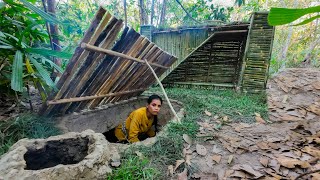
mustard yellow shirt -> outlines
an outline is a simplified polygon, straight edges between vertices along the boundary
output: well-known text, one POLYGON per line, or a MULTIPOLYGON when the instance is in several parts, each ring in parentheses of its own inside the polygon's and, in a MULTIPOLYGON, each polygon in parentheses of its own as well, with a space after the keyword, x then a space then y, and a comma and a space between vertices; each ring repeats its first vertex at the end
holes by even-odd
MULTIPOLYGON (((144 133, 150 137, 151 137, 155 136, 155 132, 151 129, 153 122, 153 118, 149 119, 148 120, 147 113, 147 109, 146 107, 142 107, 132 112, 126 120, 125 127, 126 125, 126 131, 128 135, 128 141, 131 143, 137 142, 139 141, 138 136, 139 134, 143 134, 144 133)), ((122 123, 115 128, 115 135, 118 139, 120 141, 126 140, 125 134, 122 131, 122 123)))

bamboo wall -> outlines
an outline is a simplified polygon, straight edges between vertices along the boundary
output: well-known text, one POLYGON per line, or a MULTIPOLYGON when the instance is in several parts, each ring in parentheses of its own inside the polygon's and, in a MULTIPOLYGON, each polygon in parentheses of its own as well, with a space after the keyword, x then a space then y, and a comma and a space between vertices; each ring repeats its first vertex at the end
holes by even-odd
POLYGON ((178 59, 160 78, 164 84, 171 85, 190 85, 218 87, 226 87, 240 89, 246 92, 251 92, 264 91, 266 86, 267 79, 274 33, 274 28, 267 24, 267 13, 261 12, 256 12, 252 14, 251 23, 240 23, 231 25, 197 28, 188 28, 176 30, 166 30, 160 31, 154 30, 152 37, 153 41, 161 48, 178 57, 178 59))
POLYGON ((244 57, 243 65, 241 74, 241 78, 243 78, 241 82, 242 90, 246 92, 257 92, 264 91, 266 87, 268 77, 268 73, 270 62, 272 50, 273 41, 275 28, 273 26, 269 26, 267 21, 268 13, 266 12, 256 12, 252 14, 250 26, 249 35, 247 41, 246 51, 244 57))

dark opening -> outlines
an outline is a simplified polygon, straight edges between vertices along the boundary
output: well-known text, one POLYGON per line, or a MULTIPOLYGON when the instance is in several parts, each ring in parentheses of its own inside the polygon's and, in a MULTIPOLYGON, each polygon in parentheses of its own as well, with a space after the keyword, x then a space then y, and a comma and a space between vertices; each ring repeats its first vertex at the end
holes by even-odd
POLYGON ((103 134, 108 141, 112 143, 116 143, 118 140, 116 136, 115 135, 115 131, 114 133, 115 129, 114 127, 113 129, 112 129, 108 131, 103 133, 103 134))
POLYGON ((83 138, 67 139, 56 141, 48 141, 44 148, 40 149, 29 149, 24 156, 27 165, 25 169, 28 170, 38 170, 47 168, 55 166, 59 164, 67 165, 68 164, 75 164, 83 160, 86 155, 87 157, 88 151, 88 145, 89 139, 87 137, 83 138))
MULTIPOLYGON (((118 142, 118 140, 116 136, 115 135, 115 128, 112 129, 108 131, 103 133, 103 134, 108 141, 112 143, 120 143, 124 144, 128 143, 128 141, 124 141, 118 142)), ((145 134, 139 134, 138 137, 139 140, 142 141, 150 137, 145 134)), ((154 129, 154 125, 152 128, 154 129)), ((158 127, 161 128, 163 127, 158 127)))

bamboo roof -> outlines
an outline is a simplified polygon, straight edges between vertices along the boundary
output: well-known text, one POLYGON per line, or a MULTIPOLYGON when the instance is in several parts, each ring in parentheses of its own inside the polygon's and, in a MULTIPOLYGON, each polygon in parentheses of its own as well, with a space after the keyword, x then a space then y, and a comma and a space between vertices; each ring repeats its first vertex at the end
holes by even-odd
POLYGON ((83 38, 80 44, 76 49, 65 70, 57 84, 58 91, 53 91, 40 111, 41 115, 61 115, 89 108, 91 109, 103 104, 112 103, 139 95, 156 81, 151 71, 145 63, 145 59, 150 64, 158 76, 162 74, 175 62, 177 58, 165 52, 146 38, 142 36, 131 28, 125 27, 122 21, 114 17, 101 7, 100 7, 83 38))

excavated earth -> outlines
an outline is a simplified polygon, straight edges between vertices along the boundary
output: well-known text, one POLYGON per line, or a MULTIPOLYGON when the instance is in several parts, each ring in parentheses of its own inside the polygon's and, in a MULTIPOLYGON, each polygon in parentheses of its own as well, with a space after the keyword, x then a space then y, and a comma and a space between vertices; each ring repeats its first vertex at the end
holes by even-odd
POLYGON ((320 71, 315 69, 287 69, 270 79, 267 87, 269 114, 271 123, 266 123, 260 120, 253 124, 225 122, 221 129, 215 129, 224 119, 217 119, 209 117, 199 122, 200 128, 196 139, 191 140, 187 135, 183 135, 186 142, 183 152, 184 158, 176 163, 168 167, 168 173, 180 179, 264 179, 272 180, 289 179, 303 179, 320 180, 320 71), (182 164, 186 168, 181 173, 182 164))

